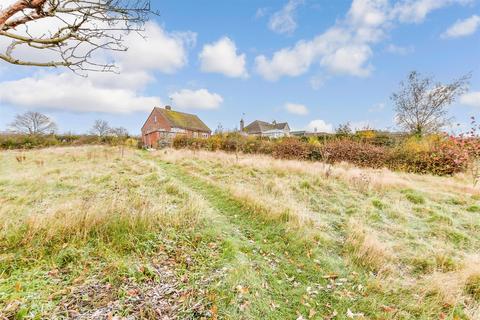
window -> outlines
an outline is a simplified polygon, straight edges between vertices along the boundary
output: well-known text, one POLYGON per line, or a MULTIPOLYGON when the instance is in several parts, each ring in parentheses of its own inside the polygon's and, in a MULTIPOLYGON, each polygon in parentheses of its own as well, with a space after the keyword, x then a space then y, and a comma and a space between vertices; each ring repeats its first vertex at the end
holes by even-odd
POLYGON ((154 118, 154 122, 157 123, 157 116, 155 114, 154 118))

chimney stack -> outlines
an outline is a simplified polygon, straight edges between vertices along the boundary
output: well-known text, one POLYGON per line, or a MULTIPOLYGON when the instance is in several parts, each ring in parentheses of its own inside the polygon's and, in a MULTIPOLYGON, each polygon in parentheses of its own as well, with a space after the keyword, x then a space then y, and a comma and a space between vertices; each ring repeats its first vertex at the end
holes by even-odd
POLYGON ((243 117, 240 121, 240 131, 243 132, 244 130, 244 122, 243 117))
POLYGON ((165 107, 166 110, 171 110, 171 106, 167 105, 165 107))

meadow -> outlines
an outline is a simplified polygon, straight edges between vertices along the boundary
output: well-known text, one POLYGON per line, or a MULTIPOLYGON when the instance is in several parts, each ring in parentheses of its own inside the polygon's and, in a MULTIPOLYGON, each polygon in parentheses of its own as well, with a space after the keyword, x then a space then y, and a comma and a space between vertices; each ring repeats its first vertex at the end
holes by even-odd
POLYGON ((49 148, 29 151, 0 151, 0 319, 108 319, 124 317, 130 319, 480 319, 480 189, 465 172, 443 177, 355 167, 345 163, 332 165, 319 162, 277 159, 268 156, 174 149, 150 151, 103 146, 49 148))

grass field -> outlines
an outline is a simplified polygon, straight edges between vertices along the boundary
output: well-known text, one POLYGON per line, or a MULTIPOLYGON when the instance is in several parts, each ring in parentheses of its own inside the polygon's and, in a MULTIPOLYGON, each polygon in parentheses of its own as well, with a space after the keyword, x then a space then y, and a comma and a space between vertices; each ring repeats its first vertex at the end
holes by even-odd
POLYGON ((164 150, 153 152, 129 150, 122 156, 118 149, 106 147, 49 148, 27 152, 9 151, 0 153, 0 318, 35 319, 75 318, 80 319, 110 319, 117 317, 158 319, 480 319, 480 187, 474 187, 468 176, 443 177, 423 176, 379 170, 358 169, 348 165, 330 166, 319 163, 277 160, 266 157, 203 152, 164 150))

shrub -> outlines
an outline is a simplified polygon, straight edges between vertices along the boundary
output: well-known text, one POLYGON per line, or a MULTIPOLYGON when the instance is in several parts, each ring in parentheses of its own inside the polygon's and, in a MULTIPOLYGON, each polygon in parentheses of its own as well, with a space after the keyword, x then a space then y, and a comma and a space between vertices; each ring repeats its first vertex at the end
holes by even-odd
POLYGON ((174 137, 172 145, 174 149, 180 149, 190 147, 190 146, 192 143, 192 139, 185 135, 178 135, 174 137))
POLYGON ((323 151, 329 163, 334 163, 343 161, 352 163, 358 166, 363 167, 379 168, 387 166, 388 161, 390 154, 389 150, 385 147, 377 146, 363 142, 354 141, 349 139, 341 139, 329 141, 323 146, 323 151))
POLYGON ((307 143, 303 142, 296 138, 285 138, 276 143, 273 149, 273 156, 277 158, 287 159, 291 159, 304 160, 309 159, 310 151, 307 143))
POLYGON ((404 143, 394 150, 390 159, 390 167, 393 169, 422 174, 449 175, 463 171, 467 168, 469 161, 469 154, 461 145, 454 140, 445 137, 433 136, 434 137, 416 138, 407 139, 404 143))

